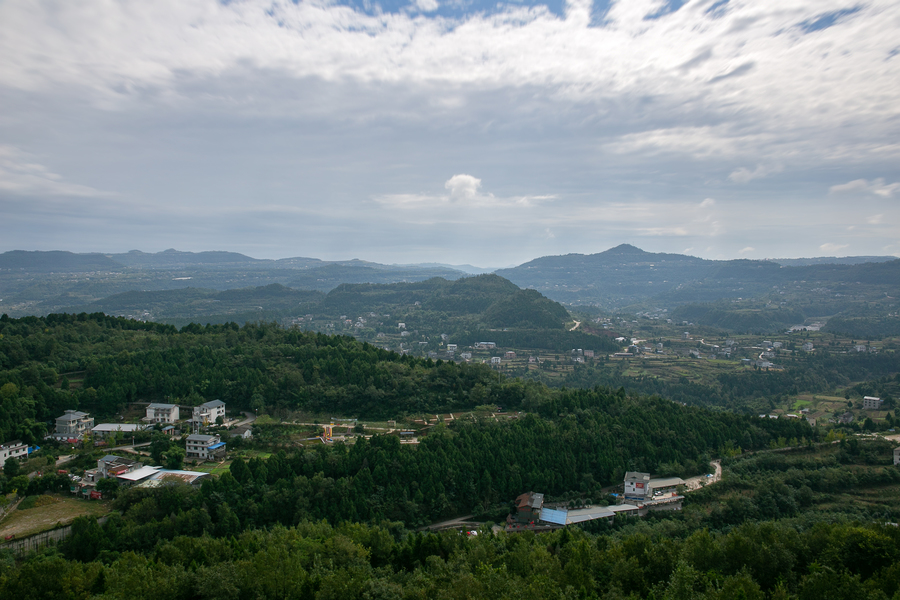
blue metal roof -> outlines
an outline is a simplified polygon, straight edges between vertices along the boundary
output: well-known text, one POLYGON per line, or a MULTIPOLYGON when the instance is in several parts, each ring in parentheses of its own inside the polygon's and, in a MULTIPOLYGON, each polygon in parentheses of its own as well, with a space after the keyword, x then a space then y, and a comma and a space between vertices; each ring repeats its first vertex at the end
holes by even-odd
POLYGON ((224 442, 220 442, 218 443, 213 445, 209 447, 209 450, 213 450, 224 446, 227 444, 224 442))

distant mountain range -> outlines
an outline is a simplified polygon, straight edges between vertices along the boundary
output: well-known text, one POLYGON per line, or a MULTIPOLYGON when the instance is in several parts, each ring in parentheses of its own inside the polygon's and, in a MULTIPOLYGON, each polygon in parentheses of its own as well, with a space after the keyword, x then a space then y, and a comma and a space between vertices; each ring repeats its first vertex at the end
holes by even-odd
MULTIPOLYGON (((495 273, 519 287, 535 289, 548 298, 572 306, 595 306, 606 310, 658 308, 673 308, 687 304, 754 298, 782 306, 805 306, 804 315, 848 314, 849 306, 861 307, 867 302, 900 296, 900 262, 893 257, 881 256, 716 261, 678 254, 647 252, 625 243, 601 253, 541 257, 513 268, 499 269, 495 273)), ((483 270, 469 265, 456 266, 433 263, 402 265, 387 265, 360 260, 326 261, 314 258, 257 259, 233 252, 183 252, 172 249, 150 254, 136 250, 119 254, 11 251, 0 255, 0 311, 15 316, 102 305, 102 300, 125 292, 199 289, 211 292, 278 284, 292 289, 327 293, 344 284, 383 284, 420 282, 435 278, 453 281, 483 270)))
POLYGON ((551 299, 574 305, 593 305, 611 309, 651 302, 663 307, 671 307, 694 302, 711 302, 722 299, 753 298, 769 295, 776 289, 779 295, 788 294, 790 298, 802 293, 829 294, 822 290, 827 287, 832 299, 860 293, 889 293, 892 288, 900 294, 900 261, 894 257, 863 257, 836 259, 784 259, 795 264, 786 265, 772 260, 740 260, 717 261, 677 254, 653 253, 625 244, 600 253, 589 255, 574 254, 539 258, 511 269, 502 269, 495 272, 522 287, 537 289, 551 299), (836 289, 861 284, 864 288, 836 289))

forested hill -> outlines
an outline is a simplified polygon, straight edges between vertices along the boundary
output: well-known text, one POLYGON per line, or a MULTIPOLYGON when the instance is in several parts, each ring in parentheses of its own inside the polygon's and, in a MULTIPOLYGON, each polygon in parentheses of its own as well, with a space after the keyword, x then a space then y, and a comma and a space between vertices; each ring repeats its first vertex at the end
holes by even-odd
POLYGON ((450 281, 440 278, 415 283, 342 285, 328 293, 322 308, 330 312, 353 314, 365 311, 406 311, 417 305, 423 311, 441 313, 448 318, 463 317, 475 320, 485 327, 518 327, 544 329, 561 329, 569 313, 564 307, 533 290, 522 290, 509 281, 496 275, 481 275, 450 281))
MULTIPOLYGON (((83 314, 0 320, 0 436, 4 442, 17 437, 32 442, 40 437, 47 422, 71 408, 87 411, 99 419, 112 417, 128 401, 174 399, 193 406, 217 397, 231 406, 273 412, 296 410, 385 418, 414 414, 465 410, 488 404, 533 412, 551 418, 598 410, 610 431, 617 430, 618 443, 629 437, 651 461, 686 459, 729 442, 746 446, 745 431, 751 431, 751 445, 766 444, 773 435, 799 437, 813 435, 808 426, 758 420, 686 408, 668 401, 634 398, 608 392, 553 391, 540 384, 502 379, 486 366, 417 359, 381 350, 349 338, 282 329, 273 325, 188 326, 179 331, 173 327, 109 317, 83 314), (665 456, 654 454, 666 446, 665 438, 675 444, 665 456)), ((623 454, 595 475, 606 479, 623 454)))

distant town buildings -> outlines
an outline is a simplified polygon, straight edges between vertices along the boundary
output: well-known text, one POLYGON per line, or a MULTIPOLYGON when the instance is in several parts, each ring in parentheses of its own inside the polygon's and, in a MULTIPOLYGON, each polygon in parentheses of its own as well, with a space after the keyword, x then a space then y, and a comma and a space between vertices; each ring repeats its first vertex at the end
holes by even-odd
POLYGON ((475 349, 492 349, 496 348, 496 342, 477 342, 473 345, 475 349))

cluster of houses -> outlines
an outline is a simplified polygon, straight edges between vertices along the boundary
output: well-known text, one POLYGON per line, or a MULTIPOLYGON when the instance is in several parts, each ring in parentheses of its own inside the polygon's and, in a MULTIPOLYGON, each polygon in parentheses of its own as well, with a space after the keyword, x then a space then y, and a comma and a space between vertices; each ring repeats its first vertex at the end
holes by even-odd
MULTIPOLYGON (((163 433, 173 436, 177 433, 175 425, 180 421, 180 408, 178 404, 151 403, 146 408, 146 414, 141 423, 105 423, 94 426, 94 419, 89 414, 75 410, 66 410, 64 414, 56 419, 55 431, 45 438, 73 444, 82 442, 88 433, 95 439, 95 444, 101 444, 103 439, 122 434, 130 435, 161 424, 163 433)), ((213 400, 192 408, 192 417, 186 421, 196 432, 186 437, 186 456, 188 460, 215 460, 224 454, 226 445, 218 435, 206 435, 199 433, 201 427, 224 422, 226 404, 220 400, 213 400)), ((0 448, 0 459, 9 454, 18 456, 27 451, 24 445, 19 444, 7 449, 6 445, 0 448)), ((252 429, 246 425, 232 429, 229 433, 230 438, 239 437, 246 439, 252 437, 252 429)))

